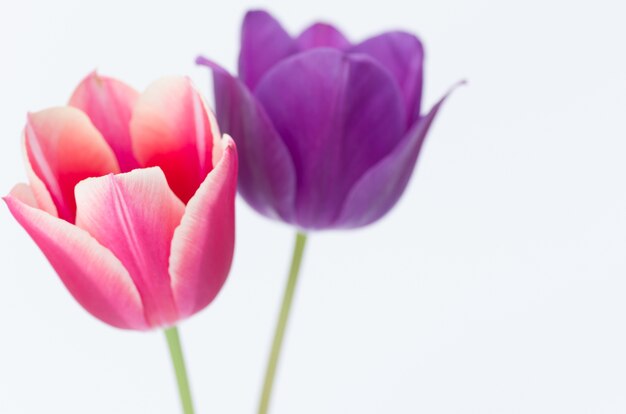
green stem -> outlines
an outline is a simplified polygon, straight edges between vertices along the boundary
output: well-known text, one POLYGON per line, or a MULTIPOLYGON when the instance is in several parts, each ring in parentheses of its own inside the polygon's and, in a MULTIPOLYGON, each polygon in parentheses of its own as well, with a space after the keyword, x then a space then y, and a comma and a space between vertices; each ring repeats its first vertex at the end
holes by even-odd
POLYGON ((180 397, 184 414, 194 414, 194 410, 185 363, 180 340, 177 327, 175 326, 164 330, 165 333, 176 375, 180 397))
POLYGON ((285 289, 279 316, 276 327, 270 355, 267 366, 265 378, 258 413, 261 414, 267 414, 269 406, 277 367, 290 311, 296 286, 306 240, 306 234, 298 232, 296 238, 288 280, 285 289))

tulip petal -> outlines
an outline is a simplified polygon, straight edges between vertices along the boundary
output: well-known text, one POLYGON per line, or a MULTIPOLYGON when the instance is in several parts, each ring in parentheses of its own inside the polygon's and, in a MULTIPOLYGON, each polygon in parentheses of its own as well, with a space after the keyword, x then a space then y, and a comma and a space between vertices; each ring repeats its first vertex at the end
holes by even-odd
POLYGON ((234 142, 229 136, 225 136, 223 156, 214 169, 207 177, 187 206, 180 225, 175 231, 172 243, 169 268, 172 281, 172 289, 181 317, 186 317, 206 307, 216 297, 227 277, 233 256, 235 221, 234 204, 237 180, 237 153, 234 142))
POLYGON ((100 243, 109 249, 122 263, 128 271, 141 297, 147 321, 151 327, 171 325, 179 318, 172 294, 168 266, 171 242, 175 229, 179 224, 184 211, 184 205, 169 188, 163 172, 159 168, 135 169, 128 173, 88 179, 81 182, 76 186, 77 214, 76 225, 88 232, 100 243))
POLYGON ((185 203, 190 199, 213 167, 213 147, 214 135, 219 135, 216 123, 211 121, 208 110, 202 98, 187 77, 168 77, 157 81, 150 85, 137 101, 131 120, 131 132, 135 157, 142 167, 157 166, 163 170, 170 186, 176 195, 185 203))
POLYGON ((295 190, 296 183, 293 163, 286 146, 274 128, 265 111, 243 83, 216 64, 199 56, 197 63, 209 67, 213 73, 216 113, 220 126, 224 132, 232 136, 236 143, 239 159, 239 190, 243 198, 260 213, 268 217, 289 221, 293 213, 295 190))
POLYGON ((122 172, 129 171, 139 166, 133 154, 129 125, 133 107, 139 94, 133 88, 118 80, 112 78, 100 76, 94 71, 84 79, 78 86, 70 99, 69 105, 78 108, 87 114, 94 126, 98 129, 114 152, 117 158, 122 172))
POLYGON ((239 76, 250 90, 254 90, 259 81, 270 68, 283 59, 297 52, 298 50, 296 43, 280 24, 277 20, 265 11, 248 11, 242 25, 240 54, 239 59, 239 76))
MULTIPOLYGON (((57 107, 30 114, 25 130, 25 145, 27 157, 35 174, 45 185, 56 207, 60 218, 73 222, 75 217, 76 205, 74 197, 74 188, 77 183, 85 178, 119 172, 119 167, 113 152, 101 135, 91 123, 86 115, 77 109, 69 107, 57 107)), ((40 199, 41 193, 38 189, 39 184, 35 179, 32 183, 40 199)))
POLYGON ((143 330, 148 328, 144 315, 140 297, 127 271, 116 257, 85 231, 67 222, 34 207, 32 203, 35 196, 29 194, 25 185, 18 185, 11 194, 4 199, 12 214, 40 248, 67 288, 77 301, 91 314, 104 322, 119 328, 143 330))
POLYGON ((402 195, 408 183, 413 171, 423 143, 430 127, 442 105, 458 85, 456 85, 422 118, 410 129, 405 137, 390 154, 364 174, 352 188, 343 206, 341 214, 335 223, 334 227, 343 228, 355 228, 369 224, 379 219, 392 208, 402 195))
POLYGON ((56 217, 58 217, 58 211, 50 194, 44 183, 35 173, 30 162, 27 154, 25 134, 24 133, 22 144, 28 179, 30 184, 29 189, 33 194, 36 204, 30 206, 43 210, 56 217))
POLYGON ((34 193, 32 189, 28 184, 23 183, 19 183, 14 186, 10 193, 10 196, 18 200, 24 204, 35 209, 39 209, 37 200, 34 193))
POLYGON ((329 47, 343 50, 350 47, 350 43, 340 31, 332 25, 323 23, 315 23, 300 34, 296 41, 300 50, 306 50, 319 47, 329 47))
POLYGON ((333 49, 321 48, 301 53, 283 61, 266 74, 256 91, 256 95, 272 120, 277 131, 288 147, 295 165, 298 184, 295 223, 307 229, 325 228, 334 221, 346 195, 352 186, 367 170, 390 152, 401 139, 405 128, 405 118, 401 95, 394 81, 386 70, 372 59, 364 55, 348 55, 333 49))
POLYGON ((402 92, 407 110, 407 120, 409 125, 419 118, 422 92, 424 49, 418 38, 411 34, 404 32, 388 32, 366 40, 352 48, 350 52, 368 54, 384 66, 395 78, 402 92))

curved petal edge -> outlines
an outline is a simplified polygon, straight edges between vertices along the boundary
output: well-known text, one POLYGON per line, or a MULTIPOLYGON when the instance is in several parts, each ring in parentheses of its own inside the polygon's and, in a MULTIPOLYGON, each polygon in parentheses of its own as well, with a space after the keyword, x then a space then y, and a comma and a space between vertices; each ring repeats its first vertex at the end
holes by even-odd
POLYGON ((110 251, 100 244, 85 231, 65 221, 32 206, 33 199, 22 185, 17 187, 9 196, 3 198, 12 214, 40 248, 67 288, 77 301, 93 316, 110 325, 124 329, 144 330, 149 329, 144 316, 142 303, 138 293, 128 273, 121 263, 110 251))
MULTIPOLYGON (((44 183, 60 217, 71 222, 75 221, 76 203, 74 197, 74 188, 77 183, 86 178, 119 172, 119 165, 112 150, 100 133, 91 122, 85 113, 73 107, 53 107, 29 115, 24 134, 26 153, 30 167, 40 182, 44 183)), ((34 179, 33 184, 40 201, 44 193, 38 190, 39 182, 34 179)), ((43 207, 49 209, 44 202, 43 207)))
POLYGON ((184 211, 184 205, 168 186, 165 176, 159 167, 136 169, 128 173, 85 179, 76 186, 77 213, 76 226, 85 230, 118 258, 127 270, 141 298, 147 322, 153 327, 173 325, 179 318, 172 294, 168 266, 171 243, 175 228, 179 225, 184 211))
POLYGON ((69 105, 78 108, 88 116, 93 124, 100 132, 115 154, 119 163, 122 172, 127 172, 139 166, 133 154, 130 133, 130 120, 134 105, 139 95, 137 91, 123 82, 113 78, 99 75, 94 71, 81 81, 70 98, 69 105))
POLYGON ((170 186, 176 195, 185 203, 192 197, 195 191, 213 167, 213 150, 214 134, 217 130, 201 95, 187 77, 164 77, 152 83, 139 97, 135 105, 130 124, 133 152, 141 167, 158 166, 163 170, 170 186))
POLYGON ((319 47, 329 47, 341 50, 346 49, 351 46, 349 40, 343 35, 339 29, 330 24, 318 22, 310 26, 301 33, 296 40, 297 43, 300 50, 306 50, 319 47))
POLYGON ((430 112, 415 123, 404 138, 390 154, 366 172, 352 188, 345 201, 340 215, 335 223, 335 228, 354 228, 361 227, 374 222, 386 214, 396 203, 403 193, 409 181, 414 169, 422 146, 430 127, 442 105, 455 89, 466 83, 462 81, 451 88, 433 107, 430 112))
POLYGON ((268 70, 281 60, 299 51, 295 40, 289 35, 278 21, 268 13, 262 10, 252 10, 245 15, 241 31, 241 45, 239 59, 239 75, 243 82, 253 91, 260 80, 268 70))
POLYGON ((280 218, 289 222, 293 214, 296 185, 295 168, 290 154, 285 144, 276 131, 266 112, 257 100, 243 83, 214 62, 199 56, 196 61, 200 65, 206 66, 212 71, 215 94, 216 116, 222 131, 232 137, 236 143, 240 161, 239 174, 239 191, 243 198, 258 212, 270 218, 280 218))
POLYGON ((224 283, 229 272, 233 256, 235 236, 235 198, 237 182, 237 153, 234 141, 226 134, 223 139, 223 155, 214 170, 210 172, 196 193, 189 201, 180 224, 174 232, 169 263, 169 269, 174 297, 181 317, 186 317, 201 310, 213 301, 224 283))
POLYGON ((351 48, 351 53, 363 53, 369 55, 383 65, 390 73, 396 81, 403 94, 406 107, 408 126, 420 117, 423 76, 423 69, 424 49, 420 40, 412 34, 400 31, 391 31, 369 38, 351 48))

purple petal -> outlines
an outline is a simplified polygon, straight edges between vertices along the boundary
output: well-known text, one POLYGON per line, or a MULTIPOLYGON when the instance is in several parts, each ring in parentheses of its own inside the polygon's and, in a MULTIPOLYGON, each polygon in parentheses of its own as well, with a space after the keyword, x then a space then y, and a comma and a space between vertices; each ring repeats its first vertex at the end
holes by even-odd
POLYGON ((405 115, 400 92, 387 71, 371 58, 363 55, 349 55, 330 48, 320 48, 298 54, 280 63, 267 73, 257 87, 255 94, 272 120, 277 131, 289 149, 296 169, 297 185, 295 224, 308 229, 324 228, 333 223, 348 191, 361 175, 391 151, 401 139, 405 128, 405 115))
POLYGON ((238 185, 240 193, 247 202, 260 213, 272 218, 281 218, 289 222, 293 210, 295 193, 295 170, 287 148, 277 133, 264 110, 242 82, 231 75, 218 65, 200 56, 196 62, 209 67, 213 73, 216 110, 216 117, 222 131, 232 136, 237 146, 239 161, 238 185))
POLYGON ((300 50, 302 51, 318 47, 329 47, 344 50, 351 46, 350 43, 338 29, 331 25, 323 23, 315 23, 300 34, 296 41, 300 50))
POLYGON ((421 42, 413 35, 403 32, 388 32, 366 40, 352 48, 350 52, 359 53, 364 53, 372 57, 389 70, 397 82, 402 92, 407 110, 407 118, 409 126, 419 118, 422 91, 423 69, 423 63, 424 51, 421 42))
POLYGON ((377 220, 387 213, 396 203, 404 191, 413 172, 419 153, 428 131, 439 110, 444 102, 455 89, 465 82, 461 82, 453 87, 431 110, 428 114, 415 123, 404 138, 391 153, 363 175, 358 182, 354 185, 345 201, 341 214, 334 226, 340 228, 355 228, 369 224, 377 220))
POLYGON ((297 52, 297 45, 290 35, 283 28, 278 21, 265 11, 251 11, 246 14, 242 25, 241 46, 239 60, 239 76, 250 90, 254 90, 258 82, 267 70, 283 59, 297 52))

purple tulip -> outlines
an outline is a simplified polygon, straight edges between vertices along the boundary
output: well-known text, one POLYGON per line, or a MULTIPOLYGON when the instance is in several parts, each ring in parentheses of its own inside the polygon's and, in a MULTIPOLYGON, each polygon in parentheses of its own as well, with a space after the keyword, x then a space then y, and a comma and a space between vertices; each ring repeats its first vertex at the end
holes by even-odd
POLYGON ((291 37, 273 17, 264 11, 250 11, 243 21, 238 79, 211 61, 199 56, 197 63, 208 66, 213 72, 217 118, 222 130, 234 137, 240 157, 239 190, 244 199, 261 214, 292 224, 304 230, 360 227, 378 220, 394 206, 406 187, 428 130, 446 96, 425 114, 420 116, 422 89, 424 50, 418 38, 409 33, 397 31, 384 33, 353 45, 335 27, 321 23, 315 23, 295 38, 291 37))

